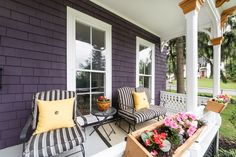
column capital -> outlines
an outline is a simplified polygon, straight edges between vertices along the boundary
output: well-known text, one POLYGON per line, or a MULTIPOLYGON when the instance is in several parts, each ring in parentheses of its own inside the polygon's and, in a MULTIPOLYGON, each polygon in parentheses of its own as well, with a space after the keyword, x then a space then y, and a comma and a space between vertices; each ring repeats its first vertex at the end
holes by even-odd
POLYGON ((201 6, 205 3, 205 0, 182 0, 179 4, 179 5, 182 9, 184 14, 186 14, 194 10, 199 11, 201 6))
POLYGON ((216 0, 215 5, 217 8, 221 6, 226 2, 229 2, 231 0, 216 0))
POLYGON ((222 44, 222 43, 224 39, 224 37, 219 37, 211 39, 211 42, 213 46, 219 45, 222 44))
POLYGON ((222 29, 228 20, 228 16, 232 15, 236 10, 236 6, 234 6, 230 8, 225 10, 221 13, 221 27, 222 29))

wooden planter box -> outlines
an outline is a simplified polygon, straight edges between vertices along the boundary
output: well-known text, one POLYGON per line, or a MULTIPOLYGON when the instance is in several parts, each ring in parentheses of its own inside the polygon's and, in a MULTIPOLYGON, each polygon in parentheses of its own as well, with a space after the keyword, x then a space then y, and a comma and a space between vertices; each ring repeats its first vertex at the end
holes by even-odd
POLYGON ((207 101, 206 109, 210 111, 217 112, 215 113, 220 113, 224 110, 227 105, 228 104, 219 103, 215 101, 207 101))
MULTIPOLYGON (((142 133, 146 130, 151 131, 159 127, 164 124, 164 121, 160 121, 160 122, 155 123, 146 127, 140 129, 136 131, 129 134, 128 135, 126 147, 124 155, 124 157, 153 157, 149 152, 138 140, 140 137, 141 133, 142 133)), ((174 157, 181 157, 182 154, 193 144, 204 128, 206 126, 203 126, 196 131, 193 136, 187 139, 184 144, 183 144, 175 150, 175 153, 171 156, 174 157)))

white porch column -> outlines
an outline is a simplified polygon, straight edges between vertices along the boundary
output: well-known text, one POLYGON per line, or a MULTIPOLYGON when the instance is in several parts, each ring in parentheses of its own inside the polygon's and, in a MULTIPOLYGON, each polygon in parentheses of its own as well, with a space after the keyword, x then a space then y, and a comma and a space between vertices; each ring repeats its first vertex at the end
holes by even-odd
POLYGON ((186 32, 187 30, 186 39, 186 75, 187 87, 186 85, 187 92, 186 90, 187 96, 187 111, 190 112, 196 113, 197 112, 198 98, 198 12, 205 1, 203 0, 184 0, 178 5, 182 8, 185 15, 186 21, 186 32))
POLYGON ((186 76, 187 86, 186 85, 187 92, 186 90, 187 96, 187 111, 189 111, 195 113, 197 108, 198 88, 198 41, 198 12, 195 10, 192 11, 185 15, 186 19, 186 26, 187 30, 186 39, 186 76))
POLYGON ((220 94, 221 90, 220 92, 220 72, 221 56, 221 43, 223 39, 223 37, 217 37, 219 38, 215 38, 211 40, 211 41, 213 45, 213 97, 214 97, 220 94))

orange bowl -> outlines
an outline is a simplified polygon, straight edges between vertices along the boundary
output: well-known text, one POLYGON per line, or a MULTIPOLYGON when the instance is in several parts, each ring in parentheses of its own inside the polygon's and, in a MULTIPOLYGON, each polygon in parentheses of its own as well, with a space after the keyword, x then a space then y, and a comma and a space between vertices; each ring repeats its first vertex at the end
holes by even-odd
POLYGON ((107 111, 105 110, 109 109, 110 105, 110 102, 97 102, 98 110, 103 111, 107 111))

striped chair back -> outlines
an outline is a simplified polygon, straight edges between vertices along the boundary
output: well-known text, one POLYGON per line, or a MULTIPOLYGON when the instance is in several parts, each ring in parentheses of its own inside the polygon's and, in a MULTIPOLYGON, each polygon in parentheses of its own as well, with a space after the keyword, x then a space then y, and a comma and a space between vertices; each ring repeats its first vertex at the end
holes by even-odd
MULTIPOLYGON (((56 90, 45 91, 36 93, 37 94, 33 95, 32 108, 33 121, 32 122, 32 129, 36 129, 38 117, 38 109, 36 101, 37 100, 51 101, 67 99, 71 98, 76 97, 76 93, 73 91, 60 90, 56 89, 56 90)), ((74 107, 74 113, 73 117, 75 120, 76 116, 76 102, 77 100, 75 98, 74 107)))
POLYGON ((139 87, 135 88, 135 91, 138 92, 145 92, 147 96, 149 104, 150 102, 151 104, 151 92, 149 88, 142 87, 139 87))
POLYGON ((134 105, 132 93, 133 92, 135 91, 135 88, 127 87, 122 87, 124 88, 120 88, 117 90, 118 94, 118 98, 119 108, 123 110, 127 110, 130 107, 132 107, 133 109, 134 105))

